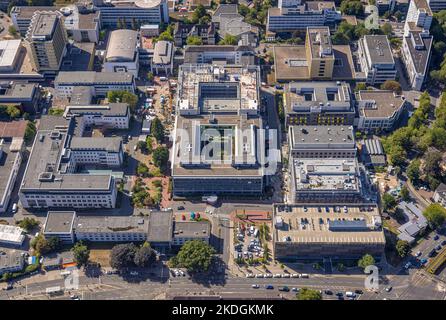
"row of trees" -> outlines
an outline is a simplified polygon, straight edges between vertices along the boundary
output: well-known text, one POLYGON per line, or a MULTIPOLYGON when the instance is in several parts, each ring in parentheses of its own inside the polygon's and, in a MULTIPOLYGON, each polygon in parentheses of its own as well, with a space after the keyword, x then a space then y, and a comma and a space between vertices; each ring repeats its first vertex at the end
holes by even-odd
POLYGON ((133 267, 147 267, 153 264, 156 260, 156 255, 154 250, 153 250, 148 242, 146 242, 142 245, 137 247, 134 243, 119 244, 114 246, 111 251, 110 258, 110 266, 118 270, 121 270, 133 267))
POLYGON ((16 119, 20 117, 21 115, 21 110, 16 106, 10 105, 4 106, 6 105, 0 105, 0 120, 1 118, 6 119, 16 119))

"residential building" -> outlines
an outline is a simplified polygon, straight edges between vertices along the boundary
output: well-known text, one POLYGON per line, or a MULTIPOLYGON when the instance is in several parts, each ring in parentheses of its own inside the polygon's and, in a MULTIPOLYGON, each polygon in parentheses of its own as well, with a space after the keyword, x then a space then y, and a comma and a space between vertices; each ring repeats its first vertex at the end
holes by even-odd
POLYGON ((106 28, 116 28, 121 24, 123 28, 131 28, 133 24, 141 25, 146 24, 155 24, 159 25, 169 22, 168 1, 166 0, 97 0, 99 1, 94 1, 96 10, 100 11, 102 26, 106 28))
POLYGON ((22 51, 22 47, 21 40, 0 40, 0 72, 13 72, 18 64, 21 58, 22 51))
MULTIPOLYGON (((52 116, 44 116, 40 121, 39 126, 20 187, 19 194, 20 202, 24 208, 114 208, 116 204, 117 189, 114 176, 109 173, 95 174, 77 173, 77 164, 91 163, 82 159, 77 163, 76 151, 69 148, 74 133, 81 134, 84 128, 82 123, 73 118, 66 119, 62 117, 52 116)), ((101 158, 97 165, 108 163, 107 156, 105 159, 101 158)))
POLYGON ((175 221, 173 224, 173 229, 172 246, 182 246, 185 242, 193 240, 200 240, 208 244, 210 239, 211 227, 209 221, 175 221))
POLYGON ((292 158, 290 163, 291 181, 291 193, 292 197, 291 202, 298 203, 350 203, 361 202, 363 197, 362 190, 362 185, 360 177, 359 167, 356 159, 348 158, 310 158, 306 159, 300 158, 292 158))
POLYGON ((21 271, 24 267, 24 259, 23 255, 19 252, 15 251, 11 251, 4 255, 0 255, 0 275, 2 275, 7 272, 11 273, 21 271))
POLYGON ((302 159, 321 158, 334 158, 351 159, 356 157, 356 146, 352 126, 289 126, 289 135, 290 157, 302 159))
POLYGON ((407 14, 405 19, 404 34, 406 36, 408 36, 409 31, 418 28, 426 32, 428 32, 430 28, 432 23, 433 15, 431 8, 429 6, 428 0, 411 0, 409 6, 407 14))
POLYGON ((53 12, 36 12, 33 16, 27 33, 25 39, 30 49, 34 69, 40 72, 55 72, 59 70, 64 56, 66 52, 66 47, 68 42, 66 32, 58 15, 53 12))
POLYGON ((180 66, 177 93, 177 116, 171 163, 172 163, 173 194, 180 196, 189 194, 202 195, 218 194, 237 195, 261 195, 264 188, 264 144, 255 141, 264 141, 262 120, 259 116, 259 93, 260 71, 258 66, 237 66, 233 65, 219 66, 202 64, 198 65, 184 65, 180 66), (211 142, 214 136, 220 136, 222 143, 217 146, 211 142), (218 148, 223 148, 224 152, 211 151, 213 147, 218 148))
POLYGON ((361 68, 366 77, 366 83, 372 85, 381 84, 388 80, 395 80, 397 73, 393 56, 389 41, 387 35, 364 35, 359 41, 358 51, 361 68))
POLYGON ((365 139, 362 144, 361 153, 363 163, 368 166, 377 167, 386 166, 386 156, 382 145, 380 139, 365 139))
POLYGON ((347 45, 333 45, 330 36, 330 31, 328 27, 308 27, 307 30, 305 45, 277 45, 273 47, 275 76, 277 82, 292 81, 324 80, 351 80, 357 77, 350 47, 347 45))
POLYGON ((154 52, 151 64, 151 69, 154 74, 158 74, 162 73, 163 74, 168 75, 173 73, 173 65, 174 47, 172 43, 167 41, 158 41, 155 45, 154 52))
POLYGON ((268 15, 266 29, 269 31, 278 33, 283 32, 293 32, 297 30, 305 31, 309 27, 318 27, 332 25, 341 20, 342 17, 340 12, 336 11, 335 3, 331 1, 307 1, 303 4, 291 7, 273 8, 268 9, 268 15))
POLYGON ((312 204, 303 204, 287 206, 275 205, 273 211, 273 244, 274 256, 281 261, 290 261, 327 258, 336 259, 352 259, 356 260, 366 254, 370 254, 376 258, 380 258, 384 251, 385 241, 379 209, 375 204, 366 203, 350 204, 335 204, 328 202, 324 202, 318 205, 312 204))
POLYGON ((87 87, 91 87, 93 96, 100 96, 105 97, 108 91, 120 90, 127 91, 134 93, 135 89, 134 75, 130 73, 100 72, 90 71, 76 72, 62 71, 57 74, 54 84, 57 94, 60 98, 68 98, 72 95, 74 88, 80 86, 87 87))
POLYGON ((429 64, 433 40, 432 36, 425 32, 417 30, 409 30, 408 35, 403 38, 402 53, 402 59, 404 63, 406 71, 408 75, 411 87, 416 90, 421 91, 424 82, 429 73, 429 64))
POLYGON ((220 4, 218 8, 215 11, 212 17, 212 21, 217 27, 219 36, 223 39, 226 35, 230 35, 235 37, 239 40, 239 44, 246 45, 256 46, 258 40, 259 30, 258 28, 247 23, 243 21, 244 17, 238 13, 238 4, 220 4))
POLYGON ((110 72, 131 73, 136 78, 138 78, 139 66, 139 37, 138 32, 133 30, 122 29, 120 30, 115 30, 110 33, 103 66, 104 72, 110 72))
POLYGON ((3 245, 21 246, 23 243, 25 239, 24 231, 22 228, 10 225, 6 225, 0 224, 0 244, 3 245))
POLYGON ((41 92, 37 84, 33 83, 29 83, 17 82, 12 81, 10 82, 0 84, 0 104, 5 105, 12 105, 16 106, 20 108, 22 112, 26 112, 30 114, 34 114, 40 111, 40 107, 39 103, 41 99, 41 92))
POLYGON ((14 188, 17 177, 22 160, 23 138, 17 137, 1 137, 2 133, 0 131, 0 214, 6 212, 10 203, 11 195, 14 188))
POLYGON ((286 85, 283 97, 283 101, 286 117, 286 125, 290 126, 297 125, 353 125, 355 117, 355 109, 351 95, 350 86, 344 82, 293 82, 286 85))
POLYGON ((246 46, 218 45, 187 45, 184 50, 184 64, 215 64, 219 63, 239 65, 254 65, 255 61, 255 53, 252 47, 246 46))
POLYGON ((180 22, 176 22, 174 26, 174 34, 173 32, 175 46, 181 47, 187 44, 187 38, 191 36, 195 36, 200 38, 204 46, 205 45, 216 45, 216 36, 217 38, 216 28, 214 23, 204 24, 203 25, 199 24, 188 24, 180 22))
POLYGON ((76 211, 48 211, 46 219, 43 228, 43 235, 47 238, 56 238, 63 244, 71 244, 75 242, 74 228, 73 230, 76 217, 76 211))
POLYGON ((91 105, 90 103, 84 104, 74 104, 73 95, 70 100, 71 104, 65 107, 64 117, 82 117, 83 121, 86 126, 98 126, 102 128, 121 129, 128 129, 130 120, 130 111, 127 103, 110 103, 107 105, 91 105))
POLYGON ((360 90, 356 95, 356 102, 359 115, 357 126, 358 129, 370 132, 377 131, 388 131, 392 130, 399 120, 406 103, 405 98, 389 90, 360 90))
POLYGON ((436 188, 433 198, 434 201, 441 204, 442 206, 446 208, 446 185, 442 183, 436 188))

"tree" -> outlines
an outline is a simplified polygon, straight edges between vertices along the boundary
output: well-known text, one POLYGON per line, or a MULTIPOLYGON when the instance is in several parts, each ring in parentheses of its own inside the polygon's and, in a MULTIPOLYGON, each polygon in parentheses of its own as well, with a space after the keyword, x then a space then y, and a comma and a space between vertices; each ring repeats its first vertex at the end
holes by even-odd
POLYGON ((150 154, 153 152, 153 141, 152 137, 148 136, 147 136, 145 144, 146 151, 149 155, 150 154))
POLYGON ((14 37, 17 36, 18 32, 14 25, 10 25, 8 29, 9 34, 14 37))
POLYGON ((107 94, 108 101, 113 103, 118 102, 126 103, 130 106, 129 107, 132 112, 134 111, 137 105, 138 100, 138 96, 137 95, 127 91, 121 90, 115 90, 113 91, 109 91, 107 94))
POLYGON ((322 295, 319 291, 312 289, 306 288, 302 288, 296 296, 298 300, 322 300, 322 295))
POLYGON ((137 167, 137 174, 140 176, 147 177, 149 173, 149 169, 148 168, 145 164, 140 162, 137 167))
POLYGON ((393 29, 391 24, 389 23, 384 23, 381 27, 381 29, 382 33, 388 36, 391 36, 392 34, 393 29))
POLYGON ((360 82, 356 83, 356 85, 354 91, 357 92, 361 90, 366 90, 367 88, 367 86, 365 82, 360 82))
POLYGON ((191 20, 193 24, 197 24, 201 18, 208 15, 205 8, 202 4, 199 4, 195 10, 194 11, 192 15, 192 19, 191 20))
POLYGON ((39 225, 39 222, 33 218, 27 217, 25 217, 25 218, 17 223, 19 227, 23 229, 27 232, 28 232, 33 229, 39 225))
POLYGON ((402 89, 400 84, 396 81, 392 80, 387 80, 381 85, 381 89, 384 90, 390 90, 396 92, 397 94, 401 94, 402 93, 402 89))
POLYGON ((362 258, 358 260, 358 266, 364 269, 368 266, 376 264, 375 263, 375 259, 369 254, 365 254, 362 258))
POLYGON ((33 141, 34 138, 37 131, 37 130, 34 123, 30 121, 28 121, 25 130, 24 138, 25 142, 29 143, 33 141))
POLYGON ((167 148, 163 146, 160 146, 156 148, 153 153, 153 161, 156 166, 161 169, 165 169, 167 166, 167 164, 169 156, 169 152, 167 148))
POLYGON ((195 35, 192 35, 187 37, 186 42, 187 45, 201 45, 203 44, 202 40, 199 36, 195 35))
POLYGON ((88 263, 90 255, 90 251, 87 246, 83 241, 79 241, 73 246, 72 250, 74 257, 75 262, 76 262, 78 267, 84 266, 88 263))
POLYGON ((362 1, 357 0, 353 1, 349 0, 342 0, 340 8, 341 12, 347 15, 356 15, 354 16, 363 15, 364 13, 364 7, 361 2, 362 1))
POLYGON ((408 188, 405 186, 403 186, 400 191, 400 194, 399 194, 402 200, 407 201, 411 200, 410 199, 410 194, 408 188))
POLYGON ((145 242, 136 252, 134 258, 134 264, 139 267, 147 267, 151 265, 156 259, 156 255, 154 251, 148 242, 145 242))
POLYGON ((152 82, 154 78, 154 74, 152 72, 148 72, 147 75, 147 80, 151 82, 152 82))
POLYGON ((142 151, 140 152, 145 152, 146 150, 146 143, 143 141, 138 141, 136 145, 138 147, 136 148, 142 151))
POLYGON ((190 272, 203 272, 208 270, 211 264, 213 253, 214 255, 215 251, 213 247, 203 241, 199 240, 192 240, 186 242, 181 248, 176 257, 171 261, 175 264, 180 267, 186 268, 190 272))
POLYGON ((391 195, 387 193, 384 193, 382 197, 382 204, 384 211, 387 211, 392 209, 396 207, 397 203, 396 199, 391 195))
POLYGON ((238 42, 237 37, 229 34, 226 34, 223 39, 222 38, 219 42, 219 45, 237 45, 238 42))
POLYGON ((441 206, 440 204, 436 203, 430 205, 424 210, 423 214, 426 218, 427 219, 429 224, 433 229, 441 227, 446 219, 446 209, 441 206))
POLYGON ((398 240, 396 244, 396 249, 399 255, 399 256, 403 258, 407 256, 407 255, 410 251, 410 246, 408 242, 404 240, 398 240))
POLYGON ((49 253, 57 249, 59 245, 59 241, 58 238, 50 237, 52 238, 47 239, 42 235, 44 234, 39 234, 38 236, 31 240, 30 245, 36 252, 38 254, 44 254, 49 253))
POLYGON ((150 132, 151 130, 151 135, 156 139, 158 143, 162 142, 164 139, 164 127, 159 118, 158 119, 157 117, 152 120, 151 127, 150 132))
POLYGON ((20 117, 21 113, 20 109, 17 106, 9 105, 6 108, 6 114, 12 119, 14 119, 20 117))
POLYGON ((114 246, 111 251, 110 256, 110 263, 111 267, 120 270, 130 267, 134 266, 134 260, 135 254, 137 250, 136 246, 132 243, 128 243, 126 244, 119 244, 114 246))
POLYGON ((421 161, 418 159, 414 159, 409 165, 406 171, 406 173, 408 177, 413 183, 417 183, 420 177, 420 171, 421 161))

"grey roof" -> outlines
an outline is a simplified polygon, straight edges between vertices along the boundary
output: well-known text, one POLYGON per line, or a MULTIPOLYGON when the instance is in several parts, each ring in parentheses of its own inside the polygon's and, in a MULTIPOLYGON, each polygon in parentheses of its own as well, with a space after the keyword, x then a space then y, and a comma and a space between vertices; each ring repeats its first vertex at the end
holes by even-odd
POLYGON ((350 143, 354 148, 354 143, 353 126, 329 126, 321 125, 319 126, 293 126, 291 131, 293 136, 293 144, 309 144, 307 143, 316 144, 341 144, 350 143))
POLYGON ((433 36, 422 36, 420 31, 409 31, 409 37, 405 37, 404 41, 406 42, 408 47, 412 62, 415 67, 416 72, 420 74, 426 74, 429 60, 431 52, 431 48, 433 40, 433 36))
POLYGON ((79 151, 82 150, 99 150, 109 152, 113 152, 118 153, 122 148, 122 139, 119 137, 77 137, 73 136, 70 143, 70 149, 79 151))
POLYGON ((133 30, 122 29, 112 31, 109 38, 105 58, 107 62, 130 62, 135 60, 136 53, 137 49, 138 37, 138 32, 133 30))
POLYGON ((67 85, 71 84, 80 85, 89 85, 105 83, 114 83, 119 84, 126 83, 130 84, 133 83, 133 73, 98 72, 92 71, 81 71, 77 72, 71 71, 60 71, 54 82, 54 83, 58 85, 67 85))
POLYGON ((93 95, 92 88, 88 86, 75 86, 73 89, 70 99, 70 105, 90 105, 93 99, 93 95))
POLYGON ((28 101, 34 100, 35 93, 37 89, 37 84, 33 83, 13 83, 11 86, 7 85, 7 88, 5 88, 4 92, 0 92, 0 102, 9 103, 28 101))
POLYGON ((6 141, 0 138, 0 204, 3 204, 3 199, 6 195, 6 191, 9 179, 12 174, 12 170, 15 161, 19 154, 14 152, 10 152, 10 142, 6 142, 6 141))
POLYGON ((366 50, 368 51, 371 61, 372 65, 375 64, 395 64, 388 37, 385 35, 364 35, 364 42, 367 47, 366 50))
POLYGON ((406 216, 407 222, 399 227, 398 230, 402 233, 406 233, 409 237, 407 238, 413 237, 419 233, 422 230, 427 227, 428 223, 422 212, 415 204, 408 202, 402 201, 398 206, 403 212, 406 216))
POLYGON ((88 103, 86 104, 81 104, 71 105, 66 107, 66 111, 67 115, 83 115, 92 114, 105 116, 110 117, 117 116, 121 117, 129 115, 129 108, 127 103, 110 103, 106 105, 91 105, 88 103))
POLYGON ((51 234, 71 233, 73 228, 74 221, 76 216, 76 212, 72 211, 48 211, 44 227, 43 234, 51 234))
POLYGON ((446 192, 446 184, 442 183, 440 183, 440 184, 435 191, 438 192, 446 192))
POLYGON ((173 214, 171 210, 167 211, 154 211, 150 212, 148 234, 147 241, 152 242, 171 242, 172 236, 172 230, 173 214))
POLYGON ((72 132, 74 124, 74 120, 56 116, 43 116, 41 119, 22 182, 21 188, 21 192, 28 191, 38 191, 42 190, 51 191, 68 191, 97 192, 109 192, 112 186, 113 178, 109 175, 66 174, 65 171, 67 164, 67 160, 63 153, 68 144, 67 138, 72 132), (48 175, 49 172, 53 173, 48 175))
POLYGON ((74 227, 76 233, 107 233, 112 232, 119 233, 138 232, 143 233, 147 233, 148 229, 149 221, 147 217, 131 216, 81 216, 77 217, 75 222, 74 227))
POLYGON ((209 221, 174 221, 173 238, 195 238, 210 237, 210 232, 211 226, 209 221))
POLYGON ((165 41, 159 41, 155 44, 153 60, 151 61, 155 64, 162 64, 166 65, 171 63, 172 62, 173 54, 173 45, 171 42, 165 41))
POLYGON ((383 155, 385 154, 380 140, 378 139, 366 139, 365 142, 365 149, 368 154, 373 155, 383 155))
POLYGON ((53 12, 36 12, 32 19, 29 29, 27 37, 29 39, 36 39, 40 40, 41 38, 46 39, 51 39, 59 19, 58 13, 53 12))
POLYGON ((13 251, 15 252, 9 252, 5 255, 0 255, 0 270, 7 268, 18 268, 22 266, 23 266, 24 260, 24 259, 20 252, 13 251))

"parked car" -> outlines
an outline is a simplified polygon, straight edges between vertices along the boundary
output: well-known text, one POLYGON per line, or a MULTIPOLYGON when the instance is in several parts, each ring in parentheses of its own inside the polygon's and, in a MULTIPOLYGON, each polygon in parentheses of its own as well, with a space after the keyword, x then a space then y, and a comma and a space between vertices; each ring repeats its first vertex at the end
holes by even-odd
MULTIPOLYGON (((419 257, 423 254, 422 253, 421 251, 417 251, 415 255, 417 257, 419 257)), ((445 239, 445 241, 446 241, 446 240, 445 239)))
POLYGON ((285 286, 281 287, 280 286, 278 290, 284 292, 289 292, 290 291, 289 287, 285 286))
POLYGON ((445 246, 446 244, 446 240, 443 240, 441 243, 442 246, 445 246))
POLYGON ((281 274, 274 274, 274 276, 272 277, 277 278, 281 278, 281 274))
POLYGON ((265 276, 262 274, 256 274, 256 278, 262 278, 265 276))
POLYGON ((336 296, 340 297, 338 296, 343 296, 343 292, 338 292, 337 291, 336 296))
POLYGON ((393 287, 391 286, 387 287, 385 289, 386 292, 390 292, 391 291, 393 287))
POLYGON ((442 245, 438 245, 434 248, 438 251, 440 251, 442 247, 440 246, 442 245))
POLYGON ((433 239, 435 240, 435 241, 439 239, 439 235, 437 234, 436 234, 433 239))
POLYGON ((284 273, 286 274, 282 274, 282 278, 290 278, 290 274, 284 273))
POLYGON ((294 287, 290 290, 293 292, 298 292, 301 290, 298 288, 294 287))
POLYGON ((261 287, 257 284, 253 284, 251 287, 255 289, 257 289, 261 287))
POLYGON ((357 289, 354 291, 356 294, 363 294, 363 290, 357 289))
POLYGON ((327 295, 333 295, 333 292, 331 290, 327 289, 323 291, 325 292, 324 293, 327 295))
POLYGON ((272 290, 270 289, 274 289, 274 286, 272 285, 265 285, 265 289, 272 290))
POLYGON ((179 206, 178 205, 177 210, 183 210, 186 208, 183 206, 179 206))
POLYGON ((292 278, 299 278, 299 274, 294 273, 294 274, 291 275, 292 278))

